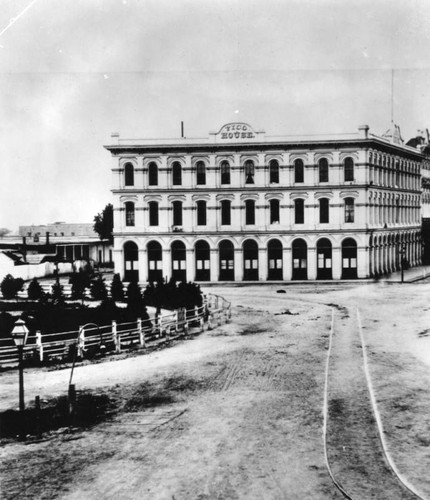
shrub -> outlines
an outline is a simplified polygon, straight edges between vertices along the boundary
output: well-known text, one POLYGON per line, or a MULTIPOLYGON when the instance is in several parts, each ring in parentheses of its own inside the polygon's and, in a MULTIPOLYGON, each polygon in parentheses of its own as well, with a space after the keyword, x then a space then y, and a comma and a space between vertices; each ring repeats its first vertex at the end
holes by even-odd
POLYGON ((111 291, 111 296, 114 301, 123 301, 124 299, 124 293, 123 284, 120 278, 120 274, 114 274, 113 280, 111 286, 110 293, 111 291))
POLYGON ((176 284, 175 280, 171 279, 167 284, 160 282, 155 285, 151 283, 147 286, 144 292, 144 299, 146 304, 156 307, 158 311, 161 307, 169 309, 176 309, 182 307, 189 309, 202 305, 203 301, 202 293, 199 285, 189 282, 176 284))
POLYGON ((20 278, 15 279, 12 275, 9 274, 5 276, 0 285, 0 287, 2 294, 5 299, 11 299, 16 297, 18 292, 22 290, 24 282, 25 281, 20 278))
POLYGON ((65 301, 64 291, 63 287, 58 280, 52 285, 51 291, 52 295, 52 299, 55 305, 63 305, 65 301))
POLYGON ((28 298, 31 300, 39 300, 44 294, 42 287, 35 277, 33 278, 28 287, 28 292, 27 290, 28 298))
POLYGON ((79 299, 83 300, 85 296, 85 289, 90 287, 91 284, 90 275, 88 271, 82 269, 78 272, 72 274, 69 280, 69 284, 73 285, 72 286, 71 291, 71 299, 79 299))
POLYGON ((107 299, 108 294, 105 282, 101 275, 98 276, 98 277, 91 282, 91 296, 96 300, 103 300, 107 299))
POLYGON ((0 312, 0 338, 6 338, 10 337, 10 334, 14 326, 15 321, 13 316, 10 314, 6 312, 2 312, 1 314, 0 312))

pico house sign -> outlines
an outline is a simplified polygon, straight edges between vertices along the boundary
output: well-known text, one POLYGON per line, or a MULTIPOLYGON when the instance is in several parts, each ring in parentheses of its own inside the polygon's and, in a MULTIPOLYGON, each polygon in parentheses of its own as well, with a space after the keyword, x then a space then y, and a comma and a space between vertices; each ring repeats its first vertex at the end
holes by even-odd
POLYGON ((216 143, 217 142, 244 141, 244 142, 256 140, 256 139, 260 138, 264 131, 255 131, 250 125, 240 122, 235 123, 224 124, 218 132, 211 132, 210 135, 212 135, 216 143))

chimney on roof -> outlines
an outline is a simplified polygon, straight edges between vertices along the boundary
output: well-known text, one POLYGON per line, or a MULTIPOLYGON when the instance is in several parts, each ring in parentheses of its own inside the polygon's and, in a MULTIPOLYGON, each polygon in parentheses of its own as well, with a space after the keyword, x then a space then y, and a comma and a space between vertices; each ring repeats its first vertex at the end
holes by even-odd
POLYGON ((358 127, 361 137, 362 138, 366 139, 368 138, 369 126, 367 125, 362 125, 358 127))

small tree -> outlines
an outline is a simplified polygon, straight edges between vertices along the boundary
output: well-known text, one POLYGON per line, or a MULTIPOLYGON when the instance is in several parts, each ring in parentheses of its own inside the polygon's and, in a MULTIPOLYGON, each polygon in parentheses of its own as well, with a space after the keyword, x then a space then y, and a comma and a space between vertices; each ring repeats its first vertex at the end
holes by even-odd
POLYGON ((94 230, 99 236, 101 240, 108 239, 112 244, 113 240, 113 205, 108 203, 101 213, 97 214, 94 218, 94 230))
POLYGON ((20 278, 15 279, 12 275, 9 274, 5 276, 0 285, 0 287, 2 294, 5 299, 11 299, 16 297, 18 292, 22 290, 24 281, 20 278))
POLYGON ((110 291, 112 300, 117 301, 123 301, 124 299, 124 293, 123 284, 122 282, 119 274, 114 274, 113 280, 112 282, 110 291))
POLYGON ((43 289, 39 282, 38 282, 36 278, 33 278, 28 287, 28 292, 27 290, 28 298, 31 300, 38 300, 42 298, 44 294, 43 289))
POLYGON ((98 276, 98 277, 91 282, 91 296, 96 300, 103 300, 107 299, 108 294, 105 282, 101 275, 98 276))
POLYGON ((90 276, 88 272, 84 270, 80 270, 79 272, 71 275, 69 282, 72 286, 71 291, 71 295, 72 299, 79 299, 83 301, 85 297, 85 289, 90 287, 91 283, 90 276))
POLYGON ((52 286, 51 289, 52 299, 54 304, 60 306, 64 304, 65 302, 64 288, 60 283, 58 279, 52 286))

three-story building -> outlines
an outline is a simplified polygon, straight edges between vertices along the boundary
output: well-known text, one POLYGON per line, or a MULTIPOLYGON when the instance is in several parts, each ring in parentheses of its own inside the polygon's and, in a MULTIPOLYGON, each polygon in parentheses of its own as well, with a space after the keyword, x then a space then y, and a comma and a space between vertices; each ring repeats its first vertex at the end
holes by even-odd
POLYGON ((114 213, 114 266, 125 280, 154 281, 162 278, 192 281, 272 281, 369 278, 400 269, 402 258, 413 266, 421 262, 420 226, 421 166, 423 154, 415 148, 404 145, 397 127, 390 139, 371 135, 367 126, 360 127, 358 133, 318 137, 270 137, 244 123, 229 123, 206 139, 127 140, 113 133, 111 145, 105 146, 112 154, 114 213))

